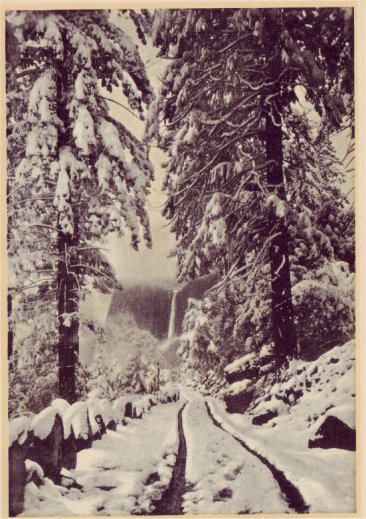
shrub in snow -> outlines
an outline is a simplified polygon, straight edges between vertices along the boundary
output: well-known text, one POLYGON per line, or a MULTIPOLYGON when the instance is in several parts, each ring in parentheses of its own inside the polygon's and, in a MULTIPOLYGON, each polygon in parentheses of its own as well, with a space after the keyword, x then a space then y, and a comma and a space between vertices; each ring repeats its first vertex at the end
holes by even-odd
POLYGON ((328 262, 314 272, 309 272, 305 278, 294 286, 292 290, 295 310, 295 315, 301 359, 312 360, 317 358, 324 352, 350 339, 354 334, 355 321, 354 310, 354 274, 350 273, 348 265, 344 262, 328 262))
POLYGON ((9 359, 9 416, 13 418, 28 413, 38 413, 51 404, 58 394, 58 372, 55 336, 57 337, 54 319, 56 315, 54 303, 46 299, 42 304, 34 294, 32 299, 29 295, 30 309, 28 314, 31 320, 26 324, 21 308, 13 311, 11 321, 13 326, 17 322, 22 322, 27 334, 9 359), (33 314, 37 298, 37 319, 33 314))

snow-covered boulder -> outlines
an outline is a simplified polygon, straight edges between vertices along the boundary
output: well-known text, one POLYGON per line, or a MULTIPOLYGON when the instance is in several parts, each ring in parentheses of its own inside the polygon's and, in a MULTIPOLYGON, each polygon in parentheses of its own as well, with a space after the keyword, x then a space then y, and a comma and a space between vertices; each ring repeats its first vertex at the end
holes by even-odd
POLYGON ((51 406, 55 408, 57 410, 61 417, 65 414, 70 407, 70 405, 66 400, 59 398, 52 401, 51 406))
POLYGON ((44 472, 41 466, 37 463, 31 460, 27 459, 25 462, 26 470, 26 483, 28 483, 32 481, 37 486, 41 485, 44 479, 44 472))
POLYGON ((180 396, 178 388, 171 384, 167 384, 161 389, 156 394, 159 402, 162 403, 166 403, 176 401, 178 400, 180 396))
POLYGON ((132 395, 125 395, 116 399, 112 404, 113 409, 116 422, 119 423, 124 424, 127 417, 132 418, 132 395))
POLYGON ((32 418, 29 416, 22 416, 12 419, 9 423, 9 448, 16 442, 20 445, 24 444, 28 437, 29 432, 31 429, 32 418))
POLYGON ((149 397, 144 395, 135 400, 133 404, 133 418, 142 418, 143 414, 148 412, 150 408, 150 406, 149 397))
POLYGON ((251 352, 236 360, 229 364, 224 370, 226 378, 229 384, 233 384, 234 383, 245 379, 249 379, 253 378, 257 376, 259 372, 258 361, 258 354, 254 352, 251 352))
POLYGON ((51 433, 55 423, 56 416, 60 416, 56 407, 50 406, 41 411, 39 414, 34 417, 31 424, 31 428, 33 431, 35 437, 41 440, 46 439, 51 433))
POLYGON ((92 436, 88 413, 88 407, 87 402, 76 402, 70 406, 63 417, 65 446, 68 442, 70 446, 74 443, 76 452, 90 447, 92 443, 92 436))
POLYGON ((260 382, 261 378, 266 377, 276 369, 273 351, 273 346, 270 344, 262 347, 260 351, 253 351, 242 356, 226 366, 224 371, 229 387, 222 389, 221 393, 226 403, 228 412, 238 412, 242 413, 246 411, 260 391, 260 382))
POLYGON ((327 449, 334 448, 352 451, 356 451, 356 431, 338 418, 328 414, 316 432, 315 437, 309 440, 308 445, 309 448, 318 448, 327 449))
POLYGON ((32 419, 31 427, 34 435, 33 445, 28 454, 28 458, 39 464, 42 468, 45 476, 51 479, 55 482, 59 481, 60 473, 62 466, 62 444, 64 435, 62 418, 55 407, 49 406, 32 419))
POLYGON ((253 382, 249 379, 245 379, 243 380, 237 381, 230 385, 226 390, 224 394, 224 398, 228 412, 233 413, 244 413, 248 408, 253 398, 254 389, 253 382))

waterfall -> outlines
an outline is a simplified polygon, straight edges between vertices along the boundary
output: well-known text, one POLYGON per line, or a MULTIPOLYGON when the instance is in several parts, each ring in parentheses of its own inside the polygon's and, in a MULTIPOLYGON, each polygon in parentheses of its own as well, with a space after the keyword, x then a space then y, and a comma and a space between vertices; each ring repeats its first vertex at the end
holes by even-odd
POLYGON ((175 333, 175 327, 176 307, 176 297, 178 292, 176 289, 173 293, 173 295, 171 305, 170 317, 168 331, 168 340, 174 337, 175 333))

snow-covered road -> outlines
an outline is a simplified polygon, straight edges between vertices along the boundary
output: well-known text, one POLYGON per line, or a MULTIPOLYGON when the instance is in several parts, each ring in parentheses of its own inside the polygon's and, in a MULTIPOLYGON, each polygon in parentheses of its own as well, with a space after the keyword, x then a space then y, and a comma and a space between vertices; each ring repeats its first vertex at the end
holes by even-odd
POLYGON ((250 513, 280 513, 292 511, 271 470, 237 441, 233 435, 219 427, 209 410, 203 397, 192 391, 185 391, 178 402, 156 406, 140 420, 132 420, 125 426, 119 426, 116 432, 110 431, 100 440, 94 442, 92 448, 79 452, 76 470, 64 473, 75 479, 82 489, 67 489, 51 484, 49 480, 39 488, 33 482, 27 485, 25 515, 67 515, 176 514, 227 514, 250 513))

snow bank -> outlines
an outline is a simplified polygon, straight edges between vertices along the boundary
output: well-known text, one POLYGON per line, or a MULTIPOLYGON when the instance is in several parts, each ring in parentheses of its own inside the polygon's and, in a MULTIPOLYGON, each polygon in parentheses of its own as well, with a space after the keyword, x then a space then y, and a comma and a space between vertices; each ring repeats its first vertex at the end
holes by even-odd
POLYGON ((137 514, 146 514, 151 513, 154 509, 153 502, 160 500, 164 492, 169 486, 178 451, 179 441, 177 423, 173 422, 163 442, 162 446, 157 453, 155 461, 151 467, 149 477, 145 482, 141 496, 139 496, 138 505, 131 513, 137 514))

